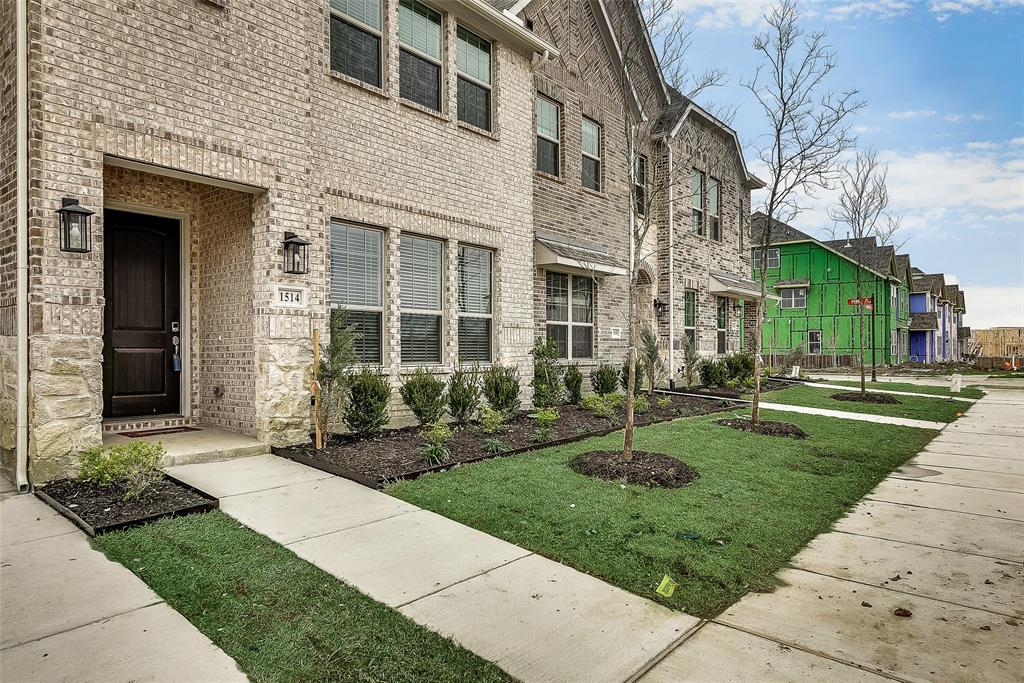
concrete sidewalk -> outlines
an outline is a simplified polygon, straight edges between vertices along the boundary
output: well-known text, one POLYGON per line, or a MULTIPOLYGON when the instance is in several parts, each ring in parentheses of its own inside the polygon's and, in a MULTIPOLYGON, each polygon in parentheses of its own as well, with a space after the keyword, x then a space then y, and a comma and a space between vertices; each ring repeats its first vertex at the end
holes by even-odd
POLYGON ((1021 469, 1024 439, 1024 392, 996 391, 982 399, 953 427, 947 428, 918 456, 883 482, 829 533, 818 537, 779 576, 781 587, 772 593, 748 595, 716 619, 702 626, 643 677, 644 682, 744 680, 785 681, 798 679, 835 680, 975 681, 1018 680, 1024 667, 1024 479, 1021 469), (897 608, 908 609, 912 616, 895 616, 897 608))
POLYGON ((31 495, 17 495, 9 483, 4 481, 0 497, 0 680, 22 683, 62 681, 88 682, 133 681, 210 681, 248 681, 233 661, 126 568, 92 549, 85 535, 62 516, 31 495))
POLYGON ((247 526, 287 546, 299 556, 385 604, 397 608, 419 624, 450 637, 523 681, 580 682, 619 682, 633 679, 700 624, 699 619, 664 607, 546 558, 385 494, 285 459, 267 455, 222 462, 179 466, 168 469, 175 476, 221 499, 221 509, 247 526))
POLYGON ((791 412, 852 420, 912 427, 926 429, 942 430, 948 424, 943 422, 922 420, 853 412, 761 401, 760 409, 791 412))

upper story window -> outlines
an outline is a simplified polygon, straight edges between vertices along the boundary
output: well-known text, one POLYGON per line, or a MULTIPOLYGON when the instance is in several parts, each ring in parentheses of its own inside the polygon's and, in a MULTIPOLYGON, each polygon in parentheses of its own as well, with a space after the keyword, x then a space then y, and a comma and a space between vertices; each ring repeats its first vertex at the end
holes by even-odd
POLYGON ((483 130, 491 131, 491 87, 492 83, 491 62, 492 46, 489 42, 460 26, 457 30, 458 102, 458 119, 483 130))
POLYGON ((806 308, 806 288, 786 288, 781 290, 781 301, 780 305, 782 309, 802 309, 806 308))
POLYGON ((721 225, 719 213, 720 197, 720 184, 718 180, 712 177, 707 178, 706 208, 708 219, 708 232, 711 239, 717 241, 721 241, 721 225))
POLYGON ((601 191, 601 140, 602 130, 599 124, 587 118, 582 118, 582 183, 584 187, 596 191, 601 191))
POLYGON ((737 217, 737 223, 738 245, 740 251, 742 252, 744 248, 744 237, 746 218, 746 214, 744 210, 744 203, 741 197, 738 205, 739 209, 737 217))
MULTIPOLYGON (((780 268, 780 249, 768 249, 767 269, 780 268)), ((758 249, 753 251, 753 268, 758 271, 764 267, 764 250, 758 249)))
POLYGON ((441 362, 441 348, 443 305, 443 243, 437 240, 404 234, 400 238, 400 313, 401 362, 406 363, 427 363, 436 364, 441 362))
POLYGON ((441 111, 441 93, 442 17, 440 13, 415 0, 399 0, 400 82, 400 97, 436 111, 441 111))
POLYGON ((693 168, 691 178, 692 227, 694 234, 701 236, 705 236, 705 228, 703 204, 705 185, 705 174, 693 168))
POLYGON ((484 249, 460 245, 458 260, 458 278, 459 284, 458 299, 459 307, 458 330, 459 358, 464 361, 477 361, 486 362, 492 359, 491 341, 492 337, 492 252, 484 249))
POLYGON ((891 297, 891 309, 894 315, 898 317, 899 315, 899 289, 896 284, 890 283, 891 297))
POLYGON ((593 358, 594 286, 594 280, 589 277, 549 271, 546 276, 546 329, 547 337, 555 342, 560 358, 593 358))
POLYGON ((538 95, 535 104, 537 149, 536 170, 555 176, 560 176, 560 105, 545 97, 538 95))
POLYGON ((376 87, 381 88, 382 0, 330 0, 330 68, 336 71, 376 87))
POLYGON ((353 349, 359 362, 380 364, 382 356, 381 346, 382 291, 383 287, 382 268, 384 233, 380 230, 332 221, 330 228, 330 301, 332 308, 340 308, 346 312, 346 323, 353 327, 354 336, 353 349))
POLYGON ((636 160, 636 165, 634 181, 634 190, 635 210, 636 214, 642 216, 646 215, 647 207, 647 169, 648 161, 646 156, 638 156, 636 160))

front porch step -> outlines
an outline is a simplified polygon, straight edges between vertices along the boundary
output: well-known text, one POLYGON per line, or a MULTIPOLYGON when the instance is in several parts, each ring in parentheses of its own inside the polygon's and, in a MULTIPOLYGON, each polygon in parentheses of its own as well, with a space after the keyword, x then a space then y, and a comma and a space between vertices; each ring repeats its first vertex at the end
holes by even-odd
POLYGON ((184 417, 176 415, 154 416, 105 419, 102 423, 102 434, 118 434, 126 432, 155 430, 160 429, 168 429, 178 427, 196 427, 197 422, 194 417, 184 417))
MULTIPOLYGON (((162 464, 166 467, 188 464, 211 462, 271 453, 270 446, 251 436, 231 432, 215 427, 193 423, 194 431, 139 437, 145 440, 162 444, 166 452, 162 464)), ((135 439, 119 433, 109 432, 103 435, 104 446, 130 442, 135 439)))

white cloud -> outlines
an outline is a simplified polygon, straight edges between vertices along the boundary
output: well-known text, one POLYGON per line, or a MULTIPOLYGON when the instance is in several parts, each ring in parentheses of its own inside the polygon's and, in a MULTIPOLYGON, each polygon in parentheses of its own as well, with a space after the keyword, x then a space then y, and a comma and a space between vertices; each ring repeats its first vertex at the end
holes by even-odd
POLYGON ((937 113, 935 110, 908 110, 907 111, 895 112, 890 112, 888 115, 889 118, 898 119, 914 119, 934 117, 937 113))
POLYGON ((861 125, 855 125, 852 129, 854 133, 861 134, 876 132, 879 132, 881 129, 877 127, 872 127, 861 125))
POLYGON ((1003 326, 1024 326, 1024 286, 982 286, 965 283, 960 286, 964 292, 966 305, 965 324, 973 329, 982 329, 1003 326))
POLYGON ((1024 0, 930 0, 928 8, 935 16, 938 21, 942 22, 946 21, 954 14, 967 14, 977 11, 987 11, 996 12, 1017 7, 1024 7, 1024 0))
POLYGON ((975 142, 967 142, 965 146, 967 150, 976 151, 993 150, 999 148, 996 143, 989 141, 977 141, 975 142))
POLYGON ((911 3, 900 0, 859 0, 843 2, 830 6, 826 12, 826 17, 834 20, 855 19, 865 17, 877 17, 883 19, 891 19, 906 13, 911 9, 911 3))
POLYGON ((1020 137, 1016 137, 1010 140, 1009 144, 1012 146, 1024 146, 1024 136, 1020 137))
POLYGON ((970 116, 971 120, 978 121, 982 121, 987 120, 987 116, 982 113, 972 113, 970 116))
POLYGON ((944 116, 943 118, 945 121, 955 123, 961 121, 963 117, 959 114, 949 113, 944 116))
MULTIPOLYGON (((674 0, 675 7, 685 15, 690 26, 701 29, 731 29, 755 27, 761 24, 764 16, 771 8, 773 0, 674 0)), ((833 21, 853 20, 864 18, 890 19, 907 13, 913 9, 913 3, 909 0, 804 0, 800 7, 801 14, 806 18, 819 17, 833 21)))

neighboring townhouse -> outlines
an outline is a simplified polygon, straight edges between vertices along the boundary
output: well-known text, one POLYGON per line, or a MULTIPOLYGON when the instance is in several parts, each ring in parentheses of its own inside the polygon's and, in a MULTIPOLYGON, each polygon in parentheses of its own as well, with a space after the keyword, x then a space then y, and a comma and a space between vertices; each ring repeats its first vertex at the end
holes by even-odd
POLYGON ((893 296, 892 306, 896 308, 895 327, 892 331, 893 337, 893 349, 891 353, 893 362, 897 364, 905 362, 909 359, 910 351, 910 328, 911 318, 910 295, 913 284, 913 272, 909 254, 899 254, 895 256, 899 283, 893 296))
POLYGON ((927 275, 917 268, 912 269, 910 344, 910 362, 933 363, 941 360, 943 322, 942 318, 943 312, 941 303, 943 299, 944 279, 942 275, 927 275))
POLYGON ((946 360, 957 362, 961 360, 960 343, 958 335, 962 311, 960 307, 961 292, 958 285, 951 284, 944 287, 944 298, 948 301, 949 311, 948 323, 946 327, 946 360))
POLYGON ((285 0, 275 3, 192 0, 111 0, 107 2, 29 3, 27 99, 16 100, 14 48, 18 27, 5 24, 0 35, 3 109, 0 322, 0 453, 5 471, 27 460, 32 482, 41 483, 75 469, 77 452, 100 444, 103 430, 197 422, 255 436, 273 445, 303 441, 309 433, 311 331, 325 331, 332 308, 345 308, 360 331, 359 360, 382 368, 395 382, 417 366, 448 373, 459 359, 514 364, 528 377, 535 316, 522 299, 533 283, 534 70, 559 50, 484 0, 430 3, 411 0, 285 0), (16 428, 19 377, 28 377, 28 425, 16 428), (28 291, 15 290, 17 254, 27 253, 28 291), (16 186, 11 173, 20 159, 30 170, 16 186), (27 155, 17 156, 17 138, 28 139, 27 155), (27 117, 9 116, 26 102, 27 117))
MULTIPOLYGON (((820 241, 782 222, 773 221, 769 249, 752 249, 752 276, 758 282, 764 267, 767 286, 781 298, 778 302, 768 301, 762 333, 762 352, 767 356, 780 356, 802 346, 808 367, 858 364, 861 353, 861 320, 864 327, 863 361, 880 365, 898 362, 900 351, 891 344, 899 330, 901 277, 894 250, 891 246, 878 246, 874 238, 820 241), (860 296, 872 298, 874 303, 861 317, 857 301, 859 270, 860 296)), ((758 211, 752 218, 754 234, 762 234, 767 217, 758 211)))
POLYGON ((957 346, 958 360, 965 360, 971 357, 974 353, 973 349, 971 327, 963 325, 966 312, 965 294, 963 290, 959 290, 957 297, 957 314, 956 318, 957 324, 957 346))

